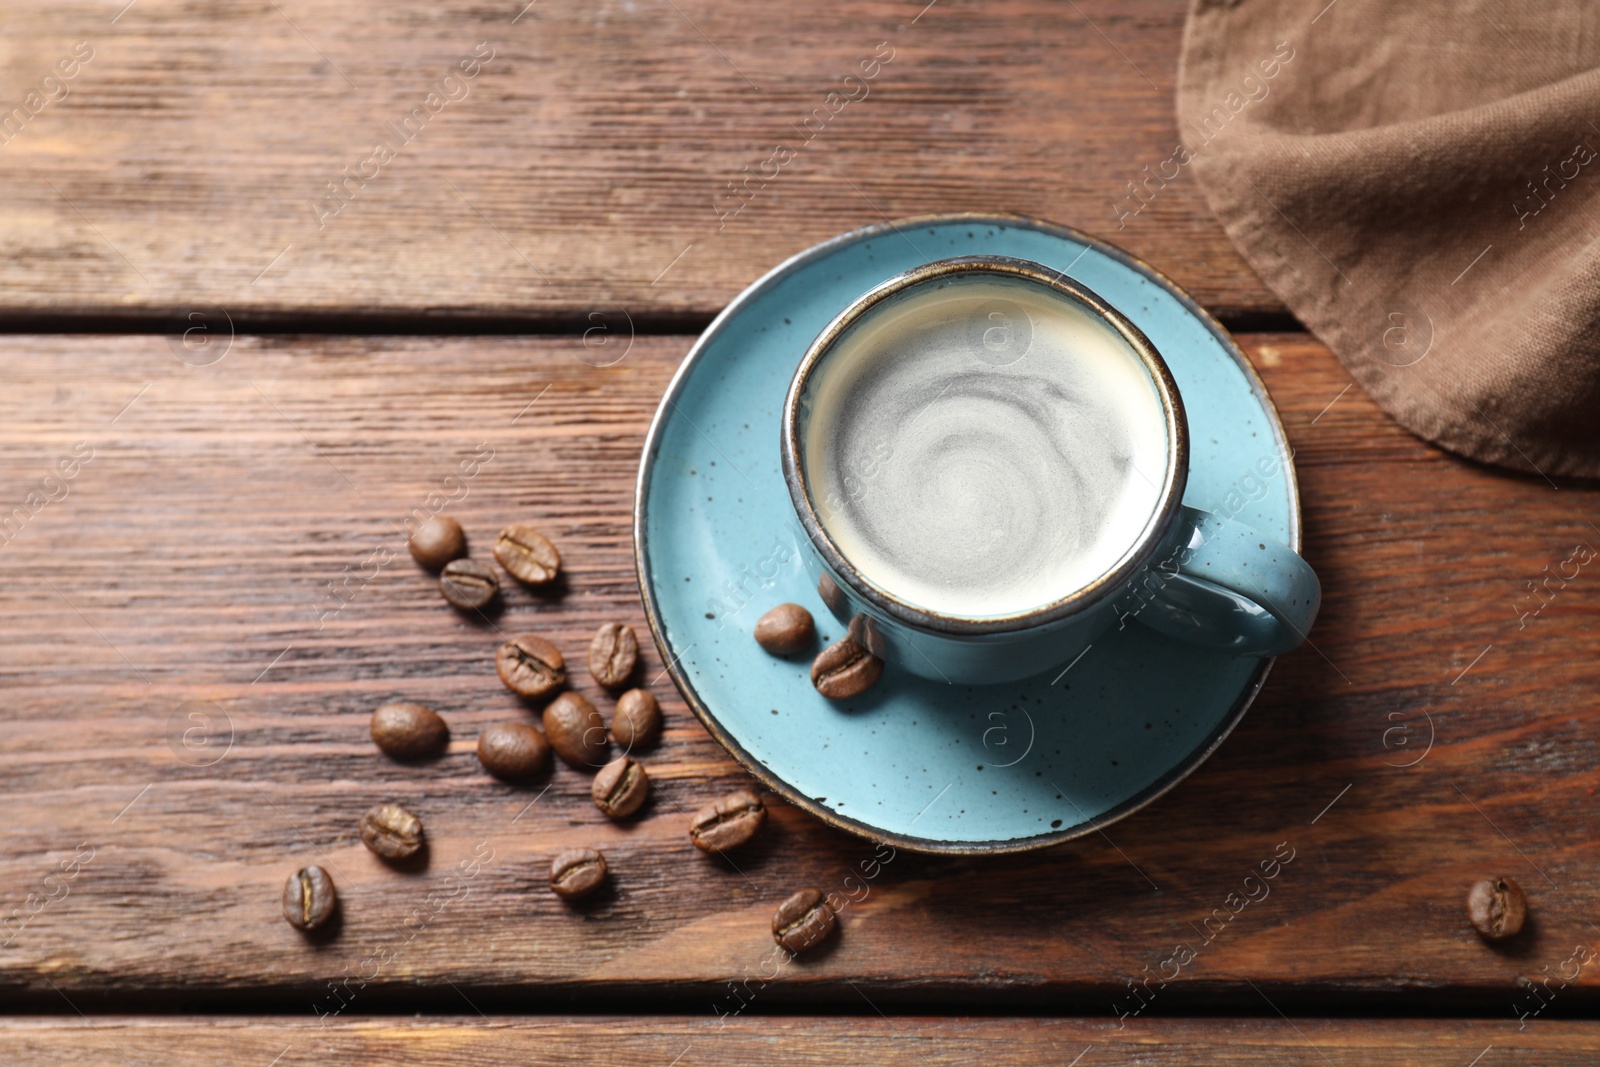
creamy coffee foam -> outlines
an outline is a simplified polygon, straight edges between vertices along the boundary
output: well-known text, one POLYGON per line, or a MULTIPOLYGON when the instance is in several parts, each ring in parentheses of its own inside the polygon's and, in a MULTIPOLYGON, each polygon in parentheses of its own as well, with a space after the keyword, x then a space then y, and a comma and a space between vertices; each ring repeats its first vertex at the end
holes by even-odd
POLYGON ((870 581, 904 601, 928 610, 972 619, 1008 615, 1052 604, 1107 573, 1140 537, 1158 506, 1168 446, 1165 416, 1154 382, 1127 341, 1090 311, 1037 284, 981 275, 921 284, 878 304, 842 336, 807 382, 803 461, 817 514, 841 554, 870 581))

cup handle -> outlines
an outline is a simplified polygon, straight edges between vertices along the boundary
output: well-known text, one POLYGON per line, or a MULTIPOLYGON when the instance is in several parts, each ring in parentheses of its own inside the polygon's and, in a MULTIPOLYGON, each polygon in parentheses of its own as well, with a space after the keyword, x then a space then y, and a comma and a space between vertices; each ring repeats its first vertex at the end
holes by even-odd
POLYGON ((1245 655, 1272 656, 1298 647, 1312 626, 1320 605, 1320 583, 1313 569, 1294 551, 1240 523, 1185 506, 1180 509, 1173 546, 1152 564, 1123 603, 1123 615, 1185 642, 1245 655))

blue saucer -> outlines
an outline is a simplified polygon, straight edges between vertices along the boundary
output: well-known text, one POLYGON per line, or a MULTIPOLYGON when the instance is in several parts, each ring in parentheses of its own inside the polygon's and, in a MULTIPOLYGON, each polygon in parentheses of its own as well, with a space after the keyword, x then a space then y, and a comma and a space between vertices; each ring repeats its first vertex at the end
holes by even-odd
POLYGON ((804 571, 779 458, 779 413, 789 381, 809 343, 838 311, 867 289, 910 267, 956 255, 995 254, 1038 261, 1084 283, 1128 316, 1153 342, 1172 369, 1188 412, 1192 455, 1185 504, 1226 514, 1299 550, 1299 508, 1290 455, 1279 420, 1257 376, 1221 327, 1170 282, 1137 260, 1075 231, 1006 216, 939 216, 862 229, 817 246, 774 269, 734 300, 700 337, 670 384, 646 440, 635 506, 635 554, 647 617, 672 677, 703 724, 752 774, 789 801, 842 829, 917 851, 977 854, 1044 847, 1085 834, 1149 804, 1192 772, 1236 725, 1268 673, 1272 661, 1230 656, 1179 643, 1135 623, 1100 638, 1080 660, 1024 682, 988 687, 949 686, 889 670, 874 688, 853 701, 828 702, 809 683, 809 656, 780 660, 759 649, 750 634, 757 617, 777 603, 793 601, 812 610, 825 641, 843 634, 804 571))

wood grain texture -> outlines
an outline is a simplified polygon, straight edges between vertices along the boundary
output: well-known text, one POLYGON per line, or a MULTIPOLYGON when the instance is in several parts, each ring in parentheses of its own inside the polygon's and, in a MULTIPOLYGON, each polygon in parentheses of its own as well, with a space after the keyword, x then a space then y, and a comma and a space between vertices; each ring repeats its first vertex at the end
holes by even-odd
MULTIPOLYGON (((1529 616, 1527 585, 1596 542, 1595 491, 1478 469, 1416 441, 1385 420, 1322 347, 1300 336, 1246 338, 1298 449, 1309 557, 1327 590, 1314 645, 1281 659, 1239 731, 1175 793, 1107 831, 1045 854, 957 861, 900 854, 862 882, 873 848, 777 803, 764 841, 733 868, 696 852, 685 835, 687 811, 747 779, 691 718, 647 648, 643 674, 663 700, 667 734, 649 760, 656 796, 650 818, 610 825, 591 806, 587 778, 562 766, 531 789, 501 785, 479 772, 471 747, 483 724, 525 716, 491 666, 500 631, 539 630, 576 655, 600 622, 619 618, 645 633, 629 551, 631 488, 647 420, 690 338, 637 338, 621 363, 591 368, 580 338, 238 338, 214 366, 181 364, 162 338, 10 337, 0 342, 0 517, 14 524, 0 550, 0 826, 1 997, 59 1011, 57 988, 87 1009, 142 991, 161 1004, 293 1004, 293 1011, 457 1010, 450 982, 478 1004, 515 1012, 645 993, 703 1014, 810 999, 846 1005, 986 1004, 1150 1018, 1219 998, 1267 1014, 1352 1002, 1392 1009, 1471 1006, 1506 1020, 1548 1002, 1531 1026, 1596 999, 1592 967, 1559 984, 1577 946, 1595 945, 1596 628, 1600 582, 1591 563, 1529 616), (494 623, 454 615, 402 549, 402 522, 439 491, 481 552, 501 523, 527 518, 560 543, 571 579, 559 599, 513 589, 494 623), (795 887, 849 888, 865 885, 829 951, 786 967, 773 963, 769 915, 795 887), (449 755, 421 768, 386 761, 365 736, 371 707, 397 697, 436 705, 455 731, 449 755), (424 817, 432 845, 425 871, 385 869, 356 839, 357 815, 376 801, 400 801, 424 817), (1505 872, 1530 894, 1532 928, 1509 948, 1488 948, 1466 926, 1462 901, 1471 880, 1505 872), (305 940, 277 915, 282 880, 308 860, 330 868, 343 898, 343 926, 328 938, 305 940), (585 909, 566 908, 543 887, 550 854, 591 843, 608 851, 616 891, 585 909), (1265 899, 1239 907, 1247 874, 1292 849, 1265 899), (69 480, 44 481, 74 449, 93 452, 69 480), (458 465, 492 449, 471 478, 458 465), (1171 976, 1176 944, 1195 952, 1171 976), (1551 982, 1538 1000, 1519 982, 1551 982)), ((576 688, 610 708, 579 669, 576 688)))
POLYGON ((1125 1028, 1086 1020, 772 1017, 714 1021, 685 1017, 629 1018, 606 1016, 540 1019, 456 1015, 425 1020, 375 1019, 320 1027, 303 1019, 265 1018, 43 1020, 13 1019, 0 1024, 0 1053, 15 1067, 123 1067, 153 1063, 182 1067, 220 1063, 288 1067, 335 1063, 376 1067, 423 1063, 436 1067, 494 1067, 578 1063, 647 1067, 771 1064, 1002 1065, 1075 1064, 1129 1067, 1182 1067, 1223 1062, 1251 1067, 1462 1067, 1478 1056, 1489 1067, 1589 1067, 1600 1033, 1597 1023, 1547 1023, 1519 1034, 1503 1025, 1479 1021, 1409 1021, 1289 1019, 1172 1020, 1125 1028))
POLYGON ((713 3, 708 0, 567 2, 408 0, 376 6, 313 0, 131 3, 70 0, 0 8, 0 181, 8 209, 0 219, 0 317, 32 313, 148 316, 219 304, 237 318, 303 314, 583 318, 589 311, 710 315, 764 270, 826 237, 889 217, 956 211, 1028 213, 1114 239, 1174 277, 1214 310, 1282 309, 1234 251, 1187 171, 1142 186, 1150 201, 1132 216, 1127 186, 1172 157, 1177 140, 1173 87, 1186 4, 1181 0, 1110 2, 872 0, 865 4, 713 3))

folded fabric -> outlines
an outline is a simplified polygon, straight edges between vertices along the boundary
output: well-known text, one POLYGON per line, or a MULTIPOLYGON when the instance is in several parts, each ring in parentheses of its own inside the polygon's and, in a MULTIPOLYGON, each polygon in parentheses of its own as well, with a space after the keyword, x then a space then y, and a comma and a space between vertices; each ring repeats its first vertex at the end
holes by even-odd
POLYGON ((1600 210, 1600 6, 1567 1, 1481 3, 1470 0, 1193 0, 1186 31, 1177 97, 1180 138, 1166 172, 1192 170, 1231 238, 1263 280, 1334 353, 1378 404, 1411 432, 1472 459, 1548 475, 1600 477, 1600 210))

